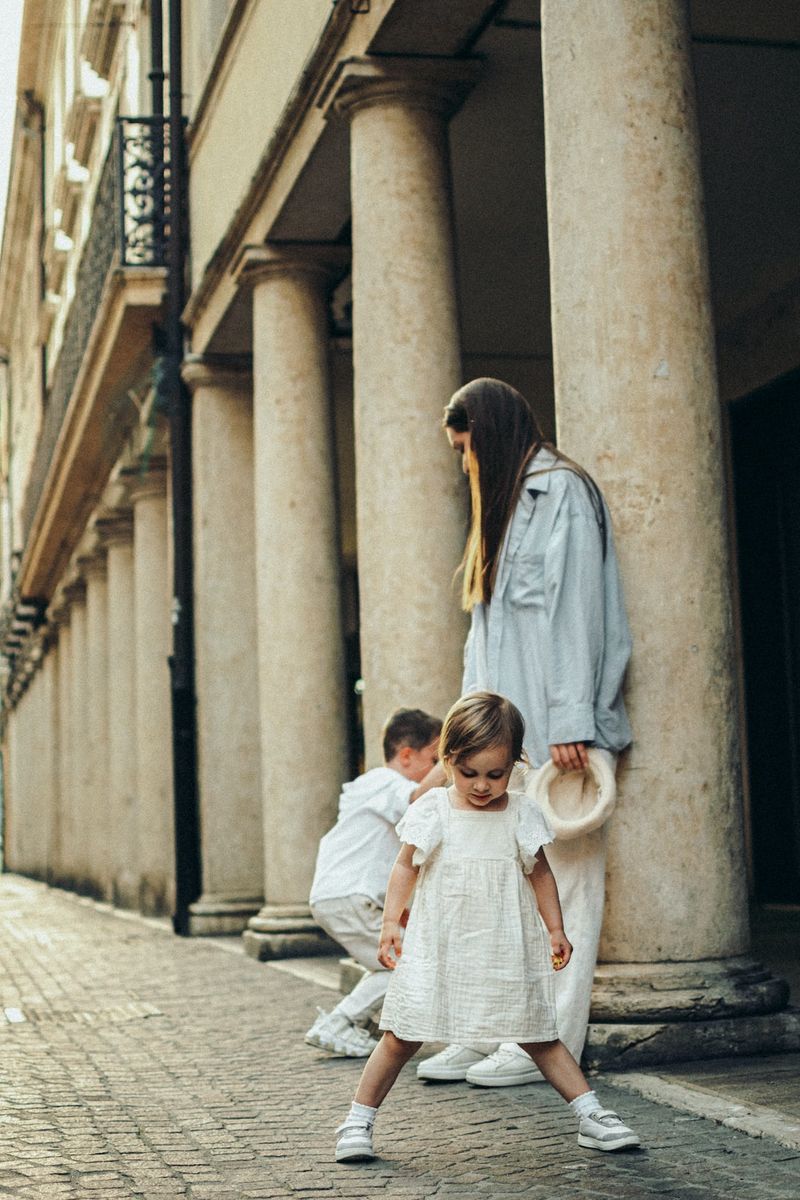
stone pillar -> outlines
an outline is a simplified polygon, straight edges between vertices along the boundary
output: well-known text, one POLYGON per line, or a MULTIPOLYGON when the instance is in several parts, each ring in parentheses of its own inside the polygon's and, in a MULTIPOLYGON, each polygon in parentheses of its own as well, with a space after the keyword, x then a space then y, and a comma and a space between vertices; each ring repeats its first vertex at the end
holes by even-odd
POLYGON ((399 705, 414 705, 442 716, 459 694, 466 626, 452 578, 463 549, 465 526, 463 482, 440 426, 443 407, 462 381, 451 209, 447 121, 477 78, 478 64, 469 60, 357 60, 344 63, 327 103, 350 118, 354 321, 353 341, 356 429, 358 560, 366 765, 381 763, 379 730, 389 712, 399 705))
POLYGON ((107 681, 107 731, 108 753, 107 801, 112 836, 109 841, 111 894, 114 904, 124 908, 137 908, 140 897, 138 813, 136 786, 137 778, 137 748, 136 725, 132 718, 136 711, 136 663, 133 534, 133 520, 131 511, 122 509, 106 514, 95 522, 95 529, 106 551, 107 629, 108 666, 107 681))
POLYGON ((262 958, 330 950, 332 944, 310 919, 307 901, 319 839, 331 825, 347 763, 343 641, 341 627, 338 531, 328 361, 328 329, 326 295, 331 266, 307 249, 265 256, 247 268, 253 281, 253 350, 256 566, 265 908, 251 920, 244 939, 248 954, 262 958))
POLYGON ((86 582, 86 668, 87 692, 86 719, 86 746, 88 758, 88 777, 87 808, 91 813, 86 833, 92 892, 103 900, 111 900, 111 848, 112 828, 108 798, 108 612, 105 549, 100 547, 80 561, 86 582))
POLYGON ((64 591, 70 605, 71 657, 69 711, 70 739, 70 772, 69 807, 66 811, 68 858, 66 878, 66 885, 78 891, 85 891, 89 875, 88 842, 89 826, 92 816, 88 803, 87 704, 86 588, 84 579, 74 579, 64 591))
POLYGON ((192 392, 195 630, 199 792, 202 836, 202 896, 189 910, 193 934, 241 932, 261 907, 263 878, 256 611, 253 449, 252 379, 249 364, 208 360, 190 361, 184 368, 184 377, 192 392))
POLYGON ((59 665, 59 645, 55 631, 52 627, 45 642, 45 652, 41 667, 42 693, 42 724, 40 732, 44 764, 44 813, 47 826, 47 851, 44 878, 49 882, 57 880, 61 860, 60 839, 60 817, 61 801, 60 756, 59 665))
POLYGON ((134 592, 136 787, 138 806, 138 857, 140 881, 139 906, 144 913, 171 913, 174 902, 174 837, 170 685, 168 659, 171 651, 170 582, 168 571, 168 518, 166 493, 167 479, 164 461, 154 460, 126 475, 134 516, 134 592))
POLYGON ((51 883, 65 885, 69 877, 72 855, 70 816, 72 809, 72 721, 71 707, 72 687, 71 677, 72 649, 71 611, 66 597, 62 596, 58 604, 54 618, 58 625, 58 673, 57 702, 59 733, 58 760, 58 857, 54 865, 51 883))
POLYGON ((682 0, 627 0, 579 5, 542 0, 546 155, 556 407, 560 446, 594 474, 606 492, 613 515, 635 644, 627 691, 635 741, 620 776, 620 803, 611 828, 606 919, 587 1055, 591 1064, 646 1062, 667 1058, 760 1050, 778 1035, 775 1017, 705 1020, 774 1011, 785 1003, 786 987, 749 960, 739 781, 719 412, 689 36, 682 0))

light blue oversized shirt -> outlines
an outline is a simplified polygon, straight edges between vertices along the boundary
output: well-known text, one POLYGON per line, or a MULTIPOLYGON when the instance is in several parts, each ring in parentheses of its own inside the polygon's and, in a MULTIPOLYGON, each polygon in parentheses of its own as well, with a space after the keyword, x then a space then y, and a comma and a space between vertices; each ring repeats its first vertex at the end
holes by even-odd
POLYGON ((607 547, 604 560, 601 533, 585 482, 543 447, 531 461, 502 549, 495 587, 490 603, 475 605, 465 648, 462 693, 485 689, 505 695, 520 709, 526 724, 525 748, 534 767, 550 759, 549 745, 584 741, 617 753, 632 741, 622 695, 622 683, 632 647, 609 516, 606 509, 607 547))

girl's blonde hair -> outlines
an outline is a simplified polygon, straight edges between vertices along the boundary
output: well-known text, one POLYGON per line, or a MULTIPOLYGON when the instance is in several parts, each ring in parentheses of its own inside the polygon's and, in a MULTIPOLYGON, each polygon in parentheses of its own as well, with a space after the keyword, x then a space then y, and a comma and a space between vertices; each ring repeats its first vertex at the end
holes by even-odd
POLYGON ((439 743, 439 756, 441 762, 455 762, 495 746, 509 746, 512 762, 524 759, 523 741, 525 725, 521 713, 511 701, 496 693, 482 691, 463 696, 454 704, 446 715, 439 743))

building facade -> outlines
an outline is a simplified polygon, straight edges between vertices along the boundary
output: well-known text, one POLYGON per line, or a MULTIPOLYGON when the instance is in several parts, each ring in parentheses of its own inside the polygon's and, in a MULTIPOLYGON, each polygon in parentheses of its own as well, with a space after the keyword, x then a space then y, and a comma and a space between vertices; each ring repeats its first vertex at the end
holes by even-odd
MULTIPOLYGON (((193 0, 165 36, 181 39, 190 230, 182 381, 190 396, 199 887, 189 909, 193 933, 242 930, 249 953, 262 958, 326 948, 306 906, 317 841, 332 821, 341 778, 377 760, 380 722, 400 702, 443 713, 458 693, 465 626, 452 582, 465 531, 464 487, 438 425, 443 404, 467 377, 505 377, 533 400, 544 428, 600 481, 613 513, 636 647, 627 689, 635 742, 622 767, 589 1053, 597 1062, 795 1044, 800 1034, 783 986, 749 958, 748 898, 796 907, 800 819, 797 660, 796 421, 800 342, 799 230, 792 217, 799 144, 800 31, 792 3, 723 5, 711 0, 504 0, 193 0)), ((149 912, 172 911, 181 823, 174 818, 168 658, 172 649, 175 464, 161 351, 171 182, 168 133, 152 99, 155 5, 136 0, 27 0, 14 161, 0 272, 0 342, 5 348, 3 403, 6 863, 15 869, 149 912)))

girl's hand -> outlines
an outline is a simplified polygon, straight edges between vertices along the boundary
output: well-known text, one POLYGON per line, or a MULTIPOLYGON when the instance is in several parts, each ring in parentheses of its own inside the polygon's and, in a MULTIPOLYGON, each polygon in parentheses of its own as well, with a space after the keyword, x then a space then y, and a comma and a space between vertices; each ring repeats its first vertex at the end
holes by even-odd
POLYGON ((384 920, 381 927, 378 955, 378 960, 382 966, 390 970, 394 970, 402 953, 402 924, 398 921, 388 921, 384 920))
POLYGON ((555 929, 550 931, 550 935, 551 957, 554 971, 561 971, 568 963, 571 957, 573 948, 562 929, 555 929))
POLYGON ((588 754, 586 746, 582 741, 577 743, 555 744, 550 746, 551 758, 555 765, 566 771, 579 770, 585 770, 589 764, 588 754))

